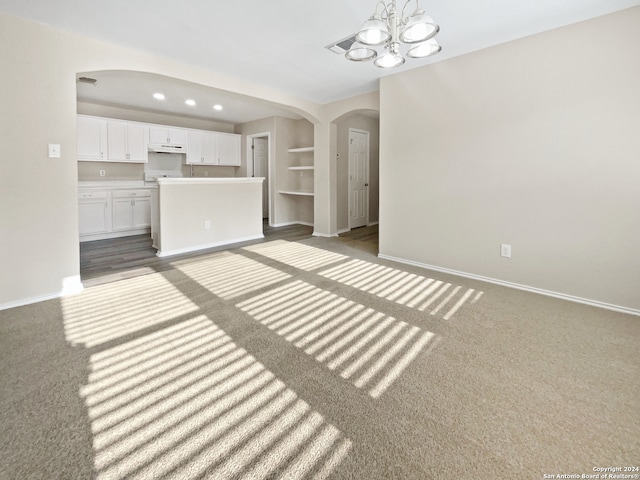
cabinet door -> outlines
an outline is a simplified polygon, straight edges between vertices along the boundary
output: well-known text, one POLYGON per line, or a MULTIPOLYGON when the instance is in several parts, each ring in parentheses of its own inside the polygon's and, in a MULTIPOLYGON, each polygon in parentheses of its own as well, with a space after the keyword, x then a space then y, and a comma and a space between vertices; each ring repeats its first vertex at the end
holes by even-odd
POLYGON ((108 218, 108 204, 106 200, 84 200, 79 202, 79 234, 84 235, 101 233, 105 233, 109 231, 108 218))
POLYGON ((197 131, 193 130, 188 132, 188 145, 186 157, 186 164, 199 164, 203 162, 202 148, 201 143, 201 134, 197 131))
POLYGON ((108 152, 108 161, 119 162, 147 163, 148 159, 147 149, 145 141, 145 129, 143 125, 114 121, 107 122, 108 152))
POLYGON ((223 134, 219 133, 215 134, 216 144, 216 156, 217 164, 221 165, 240 166, 241 148, 240 135, 230 134, 223 134))
POLYGON ((127 161, 127 147, 126 149, 127 124, 123 122, 109 121, 107 123, 107 143, 108 161, 121 162, 127 161))
POLYGON ((132 211, 132 228, 146 228, 151 226, 151 201, 150 196, 146 198, 137 198, 133 200, 132 211))
POLYGON ((77 156, 79 161, 101 161, 106 160, 107 124, 106 120, 96 117, 77 115, 77 156))
POLYGON ((201 152, 203 160, 203 164, 213 165, 217 163, 215 155, 214 134, 210 132, 203 132, 201 136, 201 152))
POLYGON ((113 212, 112 219, 112 227, 113 231, 128 230, 133 228, 133 210, 132 205, 134 201, 130 198, 113 198, 112 203, 112 208, 113 212))
POLYGON ((149 126, 149 143, 160 144, 164 144, 169 143, 169 137, 167 128, 163 127, 149 126))
POLYGON ((169 143, 173 145, 187 145, 187 130, 183 129, 168 129, 169 143))
POLYGON ((127 124, 127 152, 128 156, 127 160, 131 162, 142 163, 148 163, 148 151, 145 139, 146 128, 144 125, 136 124, 127 124))
POLYGON ((149 126, 149 143, 162 144, 181 145, 186 146, 188 141, 187 134, 187 130, 185 129, 156 126, 149 126))

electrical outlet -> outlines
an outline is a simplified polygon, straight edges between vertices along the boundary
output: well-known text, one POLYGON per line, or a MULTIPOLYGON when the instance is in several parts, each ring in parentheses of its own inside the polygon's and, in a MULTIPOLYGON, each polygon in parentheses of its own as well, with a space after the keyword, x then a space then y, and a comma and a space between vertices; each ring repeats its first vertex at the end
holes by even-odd
POLYGON ((208 172, 206 169, 204 172, 204 177, 208 177, 208 172))
POLYGON ((100 177, 105 177, 106 175, 106 170, 100 170, 99 173, 100 177))
POLYGON ((505 244, 501 244, 501 256, 507 258, 511 258, 511 245, 505 244))
POLYGON ((211 227, 211 222, 212 221, 209 220, 205 221, 204 226, 205 229, 210 229, 211 227))

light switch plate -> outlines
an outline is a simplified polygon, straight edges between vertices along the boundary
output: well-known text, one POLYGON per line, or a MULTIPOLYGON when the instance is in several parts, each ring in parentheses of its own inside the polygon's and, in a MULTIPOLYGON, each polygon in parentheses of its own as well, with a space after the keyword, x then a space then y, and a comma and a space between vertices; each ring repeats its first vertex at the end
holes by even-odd
POLYGON ((49 158, 60 158, 61 156, 61 149, 60 144, 48 144, 48 154, 49 158))

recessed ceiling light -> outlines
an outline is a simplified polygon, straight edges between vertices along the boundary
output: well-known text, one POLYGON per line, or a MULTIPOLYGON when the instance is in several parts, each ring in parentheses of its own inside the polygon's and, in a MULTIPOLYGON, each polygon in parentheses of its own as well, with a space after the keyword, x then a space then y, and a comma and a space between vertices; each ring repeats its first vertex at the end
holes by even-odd
POLYGON ((188 99, 184 102, 188 105, 191 106, 195 106, 196 104, 195 100, 191 99, 188 99))
POLYGON ((221 105, 217 104, 213 106, 213 109, 219 111, 223 110, 223 107, 221 105))
POLYGON ((158 92, 153 94, 153 97, 158 100, 163 100, 165 99, 165 95, 161 93, 158 92))

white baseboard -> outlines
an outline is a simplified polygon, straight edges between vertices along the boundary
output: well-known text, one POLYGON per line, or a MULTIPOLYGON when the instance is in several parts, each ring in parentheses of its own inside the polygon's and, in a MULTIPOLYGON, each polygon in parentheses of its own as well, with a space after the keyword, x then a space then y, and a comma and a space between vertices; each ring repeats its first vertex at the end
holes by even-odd
POLYGON ((328 238, 337 237, 338 235, 338 233, 332 234, 326 234, 315 231, 311 234, 314 236, 328 238))
POLYGON ((258 235, 236 238, 228 240, 206 244, 204 244, 166 251, 160 251, 159 249, 156 255, 159 257, 166 257, 171 256, 203 250, 221 246, 244 242, 264 238, 263 233, 258 235))
POLYGON ((339 235, 343 233, 349 232, 352 229, 348 228, 343 228, 345 229, 340 229, 337 231, 337 235, 339 235))
POLYGON ((36 303, 59 298, 81 292, 84 288, 79 275, 75 276, 64 278, 62 282, 63 286, 62 290, 56 293, 47 294, 33 297, 30 297, 2 304, 0 304, 0 310, 4 310, 36 303))
POLYGON ((292 222, 287 222, 270 225, 272 227, 280 227, 296 225, 302 225, 314 227, 313 223, 294 221, 292 222))
POLYGON ((379 222, 378 221, 374 221, 374 222, 367 223, 369 224, 366 226, 371 226, 378 225, 379 222))
POLYGON ((80 243, 91 241, 107 239, 118 238, 129 236, 147 234, 151 232, 151 228, 141 228, 141 229, 112 232, 100 234, 80 235, 80 243))
POLYGON ((639 310, 575 296, 515 283, 493 278, 440 267, 382 254, 378 254, 379 258, 385 259, 422 268, 472 279, 507 287, 552 297, 583 304, 614 311, 633 315, 640 316, 640 310, 639 310))

